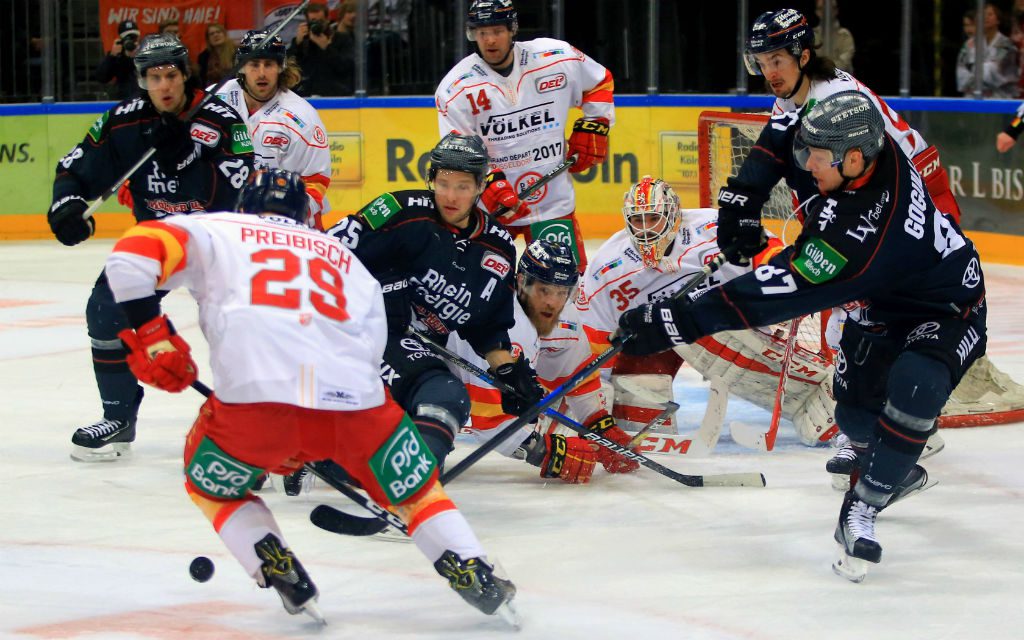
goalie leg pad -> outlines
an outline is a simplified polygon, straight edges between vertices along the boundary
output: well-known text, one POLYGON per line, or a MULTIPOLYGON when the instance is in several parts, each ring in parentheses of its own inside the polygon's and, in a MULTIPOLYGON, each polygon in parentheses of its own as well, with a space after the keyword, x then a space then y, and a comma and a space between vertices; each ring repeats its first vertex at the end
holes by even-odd
MULTIPOLYGON (((611 380, 615 390, 615 401, 611 414, 622 429, 635 432, 640 430, 663 411, 664 406, 648 398, 630 392, 621 386, 619 380, 626 378, 631 383, 649 391, 651 396, 671 400, 673 396, 672 386, 673 376, 668 374, 638 374, 618 375, 613 371, 611 380)), ((673 416, 652 431, 673 434, 678 433, 675 417, 673 416)))

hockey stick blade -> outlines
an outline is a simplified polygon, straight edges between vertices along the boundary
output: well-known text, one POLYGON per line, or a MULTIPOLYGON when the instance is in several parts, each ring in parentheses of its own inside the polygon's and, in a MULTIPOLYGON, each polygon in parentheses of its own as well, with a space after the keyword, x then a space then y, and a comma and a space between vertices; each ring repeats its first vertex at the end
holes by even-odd
POLYGON ((387 523, 375 517, 364 517, 344 512, 329 505, 322 504, 314 508, 309 517, 312 524, 326 531, 338 534, 361 537, 374 535, 389 527, 387 523))

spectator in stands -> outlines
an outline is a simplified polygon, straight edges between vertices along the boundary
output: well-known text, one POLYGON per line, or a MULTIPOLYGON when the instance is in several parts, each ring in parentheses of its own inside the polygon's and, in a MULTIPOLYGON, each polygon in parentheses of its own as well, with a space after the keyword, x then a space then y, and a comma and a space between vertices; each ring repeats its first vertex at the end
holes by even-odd
POLYGON ((1010 38, 1018 48, 1018 70, 1020 78, 1018 82, 1018 97, 1024 97, 1024 0, 1015 0, 1014 6, 1010 23, 1010 38))
POLYGON ((832 23, 830 45, 827 49, 823 47, 824 29, 824 0, 817 0, 816 11, 819 24, 814 28, 815 46, 820 47, 819 54, 832 59, 837 67, 848 72, 853 73, 853 60, 855 53, 855 43, 852 33, 846 28, 840 25, 838 17, 839 13, 837 0, 831 0, 832 23))
MULTIPOLYGON (((1011 99, 1017 97, 1017 87, 1019 76, 1017 48, 1010 39, 999 30, 1002 19, 1001 10, 993 4, 986 3, 984 13, 984 21, 981 27, 984 31, 985 47, 981 57, 983 66, 981 93, 983 97, 1006 99, 1011 99)), ((971 97, 975 90, 975 27, 975 11, 971 10, 964 14, 964 31, 967 38, 960 50, 957 62, 957 88, 964 96, 971 97)))
POLYGON ((100 62, 95 72, 95 78, 98 82, 110 84, 107 91, 109 98, 118 101, 126 99, 138 93, 139 89, 133 60, 136 54, 141 34, 137 23, 133 20, 125 20, 118 25, 118 37, 114 42, 110 50, 100 62))
POLYGON ((169 19, 158 24, 158 33, 161 34, 170 33, 180 38, 180 26, 178 20, 174 19, 169 19))
POLYGON ((204 87, 220 82, 232 69, 237 44, 228 36, 225 26, 219 23, 213 23, 207 26, 206 33, 207 48, 202 51, 198 57, 199 75, 201 82, 204 87))
MULTIPOLYGON (((303 96, 333 96, 352 95, 354 88, 354 38, 341 36, 329 25, 327 8, 324 4, 310 3, 305 10, 305 22, 299 25, 294 38, 289 49, 289 53, 303 70, 304 80, 295 91, 303 96)), ((355 5, 354 1, 351 6, 354 11, 355 5)))

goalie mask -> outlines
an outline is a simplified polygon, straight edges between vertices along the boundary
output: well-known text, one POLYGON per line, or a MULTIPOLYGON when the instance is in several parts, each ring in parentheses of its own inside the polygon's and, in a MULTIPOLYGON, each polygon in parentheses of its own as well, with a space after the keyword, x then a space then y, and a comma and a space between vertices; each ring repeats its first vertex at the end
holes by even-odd
POLYGON ((662 180, 646 176, 642 180, 632 186, 625 194, 623 209, 623 214, 631 242, 642 258, 645 267, 650 268, 657 267, 669 247, 676 238, 681 222, 679 214, 679 199, 670 186, 662 180))

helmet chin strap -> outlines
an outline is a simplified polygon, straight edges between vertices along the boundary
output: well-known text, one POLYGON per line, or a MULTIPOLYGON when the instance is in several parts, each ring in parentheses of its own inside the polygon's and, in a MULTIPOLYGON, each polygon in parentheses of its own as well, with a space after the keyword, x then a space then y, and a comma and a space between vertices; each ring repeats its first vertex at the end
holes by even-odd
POLYGON ((806 76, 805 71, 805 66, 799 66, 800 72, 797 81, 794 85, 794 89, 782 98, 784 99, 792 99, 799 91, 806 76))

